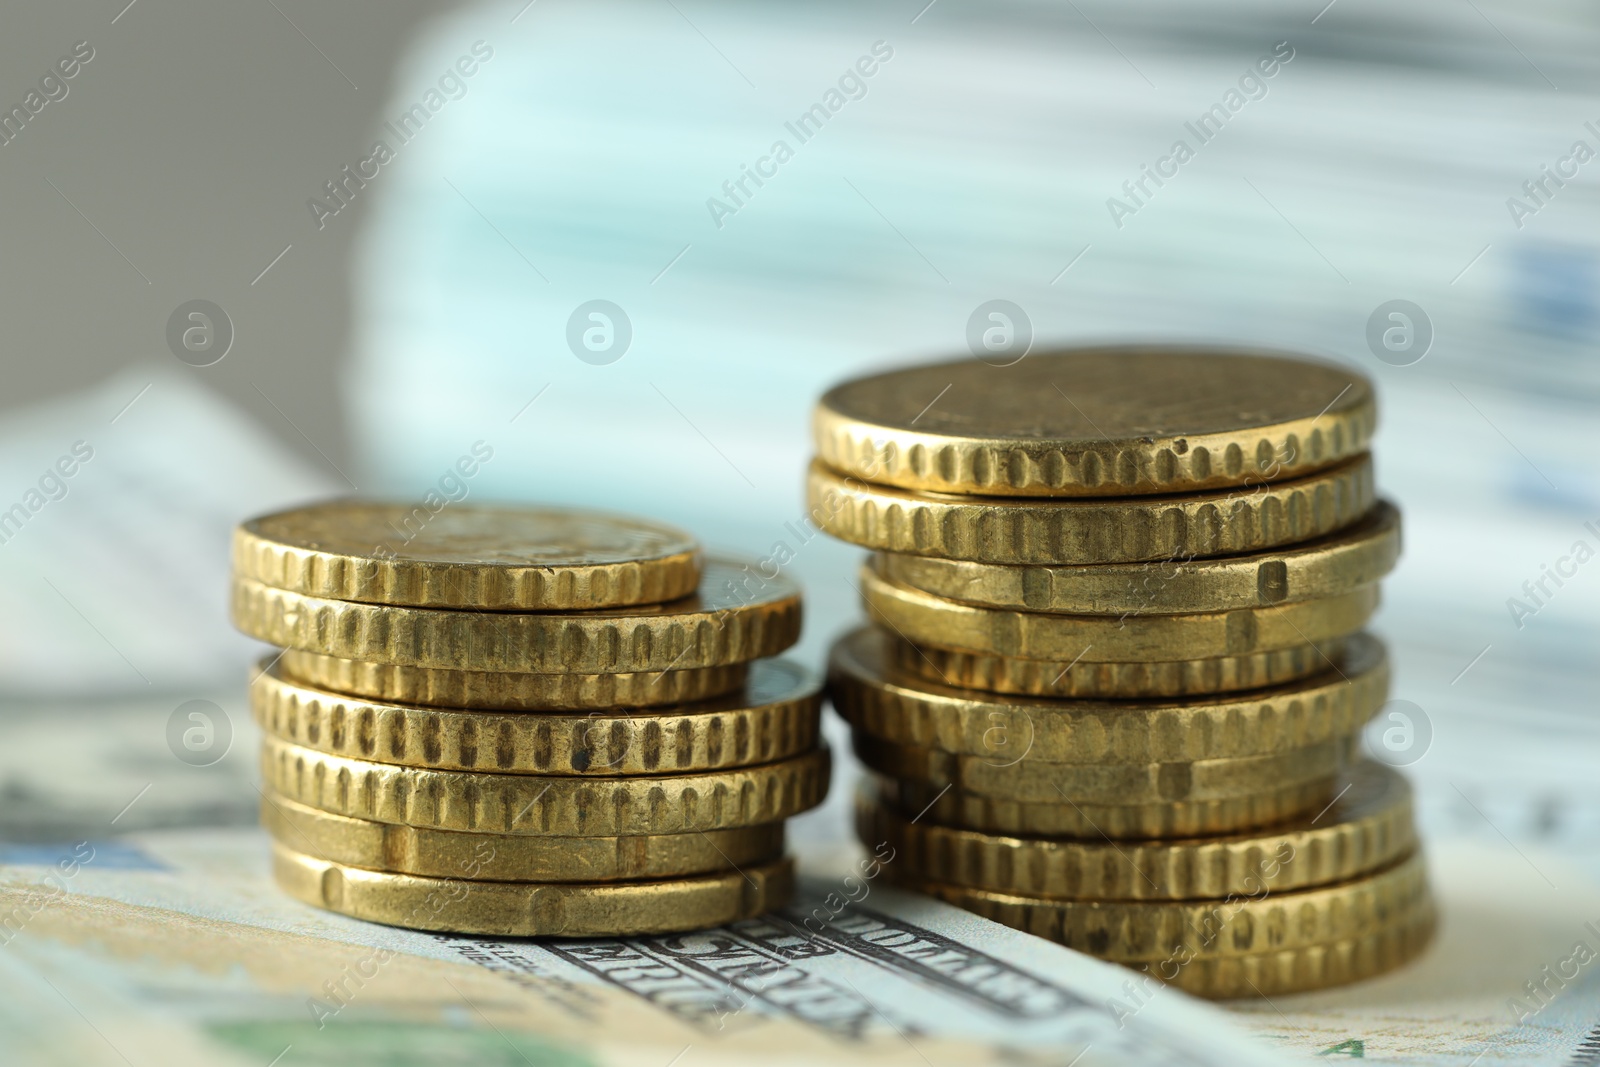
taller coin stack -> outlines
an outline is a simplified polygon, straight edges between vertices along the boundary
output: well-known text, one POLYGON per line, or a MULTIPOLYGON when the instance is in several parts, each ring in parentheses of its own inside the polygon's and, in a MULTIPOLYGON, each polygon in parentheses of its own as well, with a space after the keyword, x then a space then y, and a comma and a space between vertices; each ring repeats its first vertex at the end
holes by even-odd
POLYGON ((799 590, 782 578, 753 584, 741 563, 703 558, 691 536, 662 524, 585 511, 444 504, 437 508, 339 501, 256 518, 237 528, 234 544, 233 617, 241 631, 286 650, 263 662, 250 687, 253 711, 263 730, 264 821, 273 836, 275 878, 294 897, 352 916, 412 928, 508 936, 596 936, 691 930, 749 917, 787 902, 794 877, 784 850, 783 819, 821 803, 829 783, 829 754, 819 741, 820 681, 790 660, 768 659, 796 642, 801 625, 799 590))
POLYGON ((1006 368, 971 362, 920 367, 849 382, 826 393, 817 408, 809 496, 814 521, 841 539, 876 550, 858 580, 872 626, 844 636, 831 653, 830 691, 873 778, 857 802, 862 839, 895 847, 894 879, 979 913, 1212 997, 1269 994, 1347 982, 1397 965, 1425 946, 1435 921, 1405 782, 1389 768, 1356 759, 1358 734, 1386 699, 1389 672, 1383 643, 1362 631, 1400 549, 1398 511, 1375 498, 1368 445, 1376 420, 1371 383, 1344 369, 1284 356, 1127 346, 1034 355, 1006 368))

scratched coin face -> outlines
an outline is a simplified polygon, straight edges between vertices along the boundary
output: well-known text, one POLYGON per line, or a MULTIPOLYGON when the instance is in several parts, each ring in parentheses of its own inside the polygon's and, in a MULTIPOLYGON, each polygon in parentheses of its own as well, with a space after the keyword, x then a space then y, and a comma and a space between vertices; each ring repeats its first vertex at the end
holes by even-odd
MULTIPOLYGON (((982 359, 915 367, 850 381, 831 389, 820 401, 813 423, 820 458, 840 472, 899 488, 973 494, 1063 496, 1148 494, 1251 485, 1303 475, 1364 452, 1375 423, 1374 393, 1366 377, 1337 365, 1272 353, 1165 346, 1115 346, 1029 353, 1025 359, 982 359)), ((1007 336, 1003 321, 988 327, 997 345, 1007 336)))
POLYGON ((700 573, 699 545, 691 535, 669 525, 589 510, 457 502, 433 491, 417 502, 332 501, 256 518, 242 525, 235 535, 235 572, 274 587, 320 596, 402 606, 496 609, 561 610, 615 607, 677 599, 696 590, 700 573))

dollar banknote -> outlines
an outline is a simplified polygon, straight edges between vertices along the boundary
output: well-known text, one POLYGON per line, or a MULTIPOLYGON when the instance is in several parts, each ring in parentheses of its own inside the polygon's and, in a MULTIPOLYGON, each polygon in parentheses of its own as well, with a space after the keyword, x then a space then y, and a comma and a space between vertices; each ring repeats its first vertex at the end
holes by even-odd
POLYGON ((1217 1009, 1172 991, 1141 992, 1131 973, 875 881, 809 874, 792 905, 772 914, 694 934, 593 940, 506 940, 408 931, 364 923, 300 905, 277 891, 268 876, 266 838, 256 829, 188 829, 55 846, 7 846, 0 892, 0 1040, 6 1063, 291 1065, 298 1064, 635 1064, 658 1067, 732 1063, 1033 1064, 1250 1065, 1277 1062, 1217 1009))

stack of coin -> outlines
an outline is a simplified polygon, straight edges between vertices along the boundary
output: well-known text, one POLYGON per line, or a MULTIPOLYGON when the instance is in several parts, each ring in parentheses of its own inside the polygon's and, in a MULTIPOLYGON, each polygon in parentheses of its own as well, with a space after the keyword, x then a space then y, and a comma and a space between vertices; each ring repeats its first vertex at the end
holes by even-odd
POLYGON ((1384 644, 1361 630, 1378 605, 1377 581, 1392 568, 1400 548, 1398 511, 1375 497, 1368 445, 1376 422, 1371 383, 1346 369, 1289 357, 1215 350, 1123 346, 1032 355, 1004 368, 975 361, 918 367, 844 383, 824 395, 813 418, 818 457, 808 476, 812 519, 828 533, 875 551, 857 580, 872 625, 844 636, 832 651, 829 690, 871 775, 858 801, 858 831, 871 847, 887 841, 897 851, 890 877, 997 920, 1131 966, 1204 996, 1265 995, 1350 981, 1400 964, 1427 944, 1435 920, 1404 781, 1387 768, 1358 759, 1358 736, 1386 699, 1389 671, 1384 644))
POLYGON ((251 685, 252 709, 262 729, 263 819, 274 839, 274 871, 280 886, 302 900, 356 917, 411 928, 508 936, 593 936, 678 931, 714 926, 782 906, 791 894, 794 872, 784 853, 784 819, 821 803, 829 784, 829 753, 819 740, 820 679, 791 661, 771 658, 796 642, 801 624, 799 590, 781 578, 753 585, 742 562, 703 557, 694 538, 669 526, 594 512, 444 503, 437 507, 336 501, 252 519, 235 531, 232 611, 239 629, 285 650, 263 662, 251 685))

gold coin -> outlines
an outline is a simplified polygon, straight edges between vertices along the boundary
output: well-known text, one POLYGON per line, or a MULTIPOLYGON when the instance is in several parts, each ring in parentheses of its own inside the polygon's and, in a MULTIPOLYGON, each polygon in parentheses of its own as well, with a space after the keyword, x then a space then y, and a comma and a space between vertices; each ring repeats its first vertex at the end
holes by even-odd
POLYGON ((325 754, 266 735, 262 740, 261 767, 264 782, 279 794, 306 806, 350 817, 436 829, 535 836, 598 837, 685 833, 750 826, 779 821, 820 804, 827 792, 831 757, 826 747, 767 765, 681 775, 610 778, 502 774, 418 769, 325 754))
POLYGON ((813 433, 819 455, 836 470, 869 481, 916 490, 1008 496, 1108 496, 1182 492, 1299 476, 1366 450, 1376 424, 1375 397, 1368 379, 1343 367, 1281 354, 1214 348, 1166 346, 1110 346, 1032 354, 1004 368, 969 360, 908 368, 846 382, 826 392, 814 412, 813 433))
POLYGON ((1275 686, 1303 679, 1337 667, 1351 638, 1333 640, 1286 649, 1235 656, 1162 662, 1106 663, 1031 660, 920 646, 895 638, 888 644, 893 665, 910 673, 959 688, 986 690, 998 693, 1065 698, 1096 698, 1141 699, 1213 694, 1275 686))
POLYGON ((1165 960, 1183 961, 1286 951, 1368 936, 1432 906, 1422 853, 1414 852, 1390 867, 1337 885, 1282 893, 1261 889, 1229 899, 1185 901, 1078 901, 1036 897, 914 879, 889 864, 890 877, 997 922, 1114 962, 1154 966, 1165 960))
POLYGON ((999 564, 1082 565, 1132 563, 1258 552, 1327 535, 1358 521, 1375 501, 1371 460, 1364 454, 1333 467, 1288 481, 1178 496, 1071 499, 986 498, 913 491, 870 485, 813 461, 808 478, 808 505, 812 520, 835 537, 870 549, 999 564))
POLYGON ((666 933, 708 928, 751 917, 785 905, 793 892, 793 868, 790 860, 694 878, 602 884, 514 883, 435 878, 368 870, 306 856, 275 842, 273 846, 274 876, 282 890, 304 902, 359 919, 412 929, 507 937, 598 937, 666 933))
POLYGON ((743 687, 750 665, 743 663, 694 669, 602 674, 550 673, 546 674, 475 671, 405 666, 342 658, 289 649, 283 651, 279 662, 286 677, 333 692, 395 703, 484 710, 534 711, 661 707, 720 697, 743 687))
POLYGON ((1367 634, 1355 635, 1338 667, 1286 686, 1240 694, 1148 702, 1069 701, 976 692, 918 678, 892 666, 892 637, 869 626, 848 634, 835 643, 830 658, 829 688, 834 707, 853 727, 885 740, 974 756, 1002 765, 1028 758, 1061 763, 1155 763, 1261 755, 1301 747, 1356 733, 1378 711, 1387 696, 1390 671, 1383 643, 1367 634))
POLYGON ((1088 804, 1057 798, 1052 802, 1021 802, 974 794, 948 786, 933 786, 922 781, 879 780, 880 797, 896 810, 919 821, 924 817, 942 825, 997 834, 1123 839, 1188 837, 1242 832, 1316 814, 1334 799, 1335 776, 1306 782, 1266 785, 1249 795, 1222 800, 1141 804, 1088 804))
POLYGON ((534 611, 606 608, 679 599, 696 591, 701 563, 697 542, 687 533, 665 524, 589 510, 448 502, 440 496, 436 507, 340 499, 262 516, 240 524, 233 536, 234 574, 271 586, 311 596, 399 606, 534 611))
POLYGON ((896 865, 913 878, 1029 896, 1079 900, 1190 900, 1269 891, 1275 893, 1341 882, 1393 864, 1416 848, 1411 789, 1401 774, 1369 760, 1350 768, 1335 802, 1317 816, 1247 834, 1160 841, 1132 841, 1119 844, 990 834, 941 826, 925 819, 914 822, 878 801, 874 790, 865 786, 857 797, 856 820, 859 838, 870 848, 885 842, 894 849, 896 865))
POLYGON ((869 564, 859 573, 861 596, 868 616, 910 642, 1013 658, 1073 661, 1079 663, 1169 661, 1181 658, 1212 658, 1281 650, 1352 634, 1363 627, 1379 605, 1379 589, 1376 583, 1331 598, 1232 611, 1178 615, 1103 616, 1020 612, 973 606, 931 595, 881 578, 869 564))
MULTIPOLYGON (((1428 899, 1365 935, 1283 950, 1197 959, 1179 970, 1170 983, 1194 995, 1215 999, 1268 997, 1344 985, 1394 970, 1419 956, 1431 941, 1438 920, 1434 903, 1428 899)), ((1172 971, 1173 965, 1164 960, 1141 966, 1155 975, 1172 971)))
POLYGON ((275 665, 258 673, 250 689, 255 720, 266 732, 294 744, 332 754, 412 767, 519 774, 609 776, 692 772, 767 763, 802 754, 816 747, 821 707, 821 681, 794 661, 767 660, 756 663, 745 692, 706 703, 642 713, 593 712, 587 715, 432 709, 342 697, 289 681, 275 665))
POLYGON ((310 808, 266 792, 261 809, 262 823, 278 841, 298 852, 343 865, 428 877, 513 882, 596 882, 679 877, 770 863, 783 853, 784 829, 782 822, 744 828, 685 834, 555 839, 435 830, 355 819, 310 808))
POLYGON ((888 579, 937 596, 991 608, 1090 615, 1181 614, 1237 610, 1336 597, 1379 580, 1393 569, 1401 550, 1399 510, 1380 500, 1368 515, 1349 528, 1306 544, 1243 556, 1202 559, 1179 559, 1131 564, 1066 566, 1010 566, 880 552, 874 562, 879 573, 888 579))
POLYGON ((880 774, 897 779, 923 782, 934 787, 952 786, 967 795, 1030 804, 1051 803, 1090 806, 1108 806, 1219 802, 1248 797, 1266 788, 1329 780, 1352 763, 1358 738, 1351 736, 1266 755, 1166 763, 1051 763, 1029 757, 1010 762, 888 742, 857 731, 853 735, 854 750, 864 765, 880 774))
POLYGON ((709 560, 705 566, 698 595, 666 604, 564 614, 506 613, 384 606, 323 599, 272 588, 250 579, 234 579, 232 613, 235 625, 248 635, 272 644, 338 657, 413 666, 474 671, 609 673, 711 667, 776 655, 799 639, 801 594, 785 577, 768 580, 753 576, 746 564, 728 560, 709 560))

